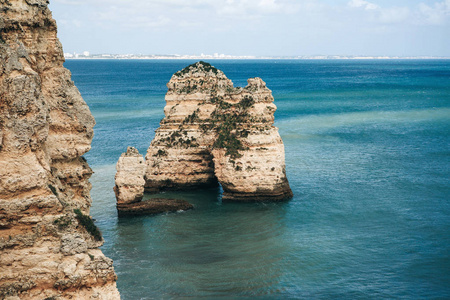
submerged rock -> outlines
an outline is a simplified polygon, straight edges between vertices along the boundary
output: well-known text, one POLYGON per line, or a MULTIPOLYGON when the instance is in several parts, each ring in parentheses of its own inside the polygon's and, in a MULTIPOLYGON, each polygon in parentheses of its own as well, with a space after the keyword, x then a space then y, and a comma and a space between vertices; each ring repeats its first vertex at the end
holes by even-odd
POLYGON ((197 62, 175 73, 167 85, 165 115, 146 154, 144 179, 146 192, 158 192, 166 190, 181 190, 214 186, 220 183, 224 191, 222 200, 247 202, 260 201, 280 201, 293 197, 286 177, 284 147, 277 128, 273 126, 275 109, 272 94, 261 78, 250 78, 246 87, 236 89, 223 72, 204 62, 197 62))
POLYGON ((91 203, 89 178, 93 172, 82 155, 90 149, 95 121, 82 97, 72 81, 70 72, 62 66, 64 61, 62 47, 56 35, 56 22, 52 19, 47 0, 0 0, 0 299, 120 299, 116 285, 116 276, 111 261, 105 257, 98 248, 102 243, 101 237, 96 238, 75 218, 74 209, 91 221, 88 216, 91 203), (98 261, 106 261, 108 264, 93 264, 98 261))
POLYGON ((118 213, 119 217, 131 216, 142 215, 152 215, 169 212, 185 211, 188 210, 193 209, 193 205, 186 201, 178 199, 150 199, 142 202, 127 204, 117 204, 118 213))

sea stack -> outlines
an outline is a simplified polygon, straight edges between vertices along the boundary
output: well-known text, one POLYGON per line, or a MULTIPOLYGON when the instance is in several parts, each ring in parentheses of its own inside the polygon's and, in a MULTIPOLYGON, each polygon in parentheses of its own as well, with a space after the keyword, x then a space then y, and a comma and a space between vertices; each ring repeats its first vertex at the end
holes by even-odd
POLYGON ((57 29, 46 0, 1 0, 0 21, 0 299, 120 299, 116 285, 116 278, 111 259, 105 257, 98 248, 103 242, 101 235, 88 214, 91 203, 89 178, 93 172, 82 155, 90 150, 95 121, 82 97, 72 81, 70 72, 62 66, 64 61, 62 47, 56 35, 57 29))
POLYGON ((274 99, 271 92, 261 78, 249 78, 246 88, 234 87, 232 81, 227 78, 223 72, 204 62, 197 62, 174 74, 167 85, 165 115, 146 154, 144 179, 146 192, 154 193, 166 190, 182 190, 215 186, 220 183, 223 189, 222 201, 250 202, 279 201, 291 198, 292 193, 286 176, 284 146, 277 128, 273 126, 276 107, 273 103, 274 99))
POLYGON ((186 201, 177 199, 151 199, 146 201, 142 201, 144 194, 144 188, 145 182, 144 178, 146 166, 143 157, 135 147, 128 147, 127 152, 123 153, 119 159, 116 166, 117 174, 116 172, 114 191, 116 196, 118 216, 121 217, 141 215, 150 215, 168 212, 176 212, 182 210, 188 210, 193 208, 193 205, 186 201))
POLYGON ((115 184, 114 190, 117 201, 117 205, 126 205, 139 202, 141 201, 144 195, 144 191, 145 179, 144 181, 145 168, 144 159, 135 147, 128 147, 127 152, 123 153, 119 159, 116 166, 115 184))

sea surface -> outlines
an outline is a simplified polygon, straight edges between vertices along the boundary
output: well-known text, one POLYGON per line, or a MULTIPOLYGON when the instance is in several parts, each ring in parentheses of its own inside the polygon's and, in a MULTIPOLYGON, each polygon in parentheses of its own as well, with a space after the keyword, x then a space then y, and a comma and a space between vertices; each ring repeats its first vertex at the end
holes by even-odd
POLYGON ((128 146, 136 146, 141 153, 145 153, 163 116, 164 98, 171 75, 194 61, 175 60, 70 60, 65 63, 97 122, 91 151, 85 156, 95 172, 91 179, 93 204, 91 212, 104 235, 103 253, 113 259, 118 278, 117 285, 123 299, 187 298, 332 299, 450 299, 450 60, 212 60, 212 64, 223 71, 238 86, 245 86, 248 77, 261 77, 273 92, 277 109, 275 122, 285 143, 287 174, 295 197, 288 202, 273 204, 230 204, 220 202, 220 189, 167 193, 158 196, 185 199, 196 205, 193 211, 118 220, 115 208, 114 185, 115 163, 128 146))

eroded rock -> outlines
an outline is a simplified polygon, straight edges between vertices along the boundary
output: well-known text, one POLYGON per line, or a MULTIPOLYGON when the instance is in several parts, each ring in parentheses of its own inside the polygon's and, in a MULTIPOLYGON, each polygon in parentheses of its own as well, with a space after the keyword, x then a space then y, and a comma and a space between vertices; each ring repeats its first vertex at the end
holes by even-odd
POLYGON ((94 252, 97 260, 105 257, 97 248, 103 243, 94 239, 91 235, 75 218, 74 208, 88 215, 91 203, 89 178, 93 172, 82 155, 89 151, 93 135, 94 118, 71 79, 70 72, 63 67, 64 58, 61 45, 56 35, 56 22, 52 19, 47 0, 0 0, 0 299, 88 299, 94 296, 102 295, 99 299, 119 299, 114 270, 111 263, 107 269, 92 269, 90 253, 94 252))
POLYGON ((145 157, 145 192, 158 192, 166 190, 181 190, 214 186, 219 182, 224 189, 222 201, 280 201, 293 197, 286 177, 284 147, 277 128, 273 126, 276 107, 273 103, 273 95, 261 78, 250 78, 245 88, 235 87, 223 72, 204 62, 198 62, 175 73, 167 85, 169 90, 166 95, 165 118, 161 121, 145 157))
POLYGON ((186 201, 181 200, 161 199, 151 199, 141 202, 144 194, 144 188, 145 182, 144 177, 146 165, 143 156, 139 154, 138 150, 132 147, 128 147, 127 152, 122 154, 116 166, 117 172, 115 178, 115 185, 114 189, 117 201, 117 208, 119 217, 138 215, 152 215, 167 212, 175 212, 181 210, 188 210, 194 207, 186 201))
POLYGON ((145 170, 145 165, 143 156, 139 154, 138 150, 133 147, 128 147, 127 152, 122 154, 117 163, 116 168, 117 172, 115 176, 115 185, 114 189, 117 201, 117 204, 127 204, 141 201, 144 194, 144 188, 145 182, 144 178, 145 170))
POLYGON ((74 255, 80 253, 86 253, 88 249, 87 244, 83 237, 81 235, 77 234, 64 234, 61 238, 61 253, 65 255, 74 255))

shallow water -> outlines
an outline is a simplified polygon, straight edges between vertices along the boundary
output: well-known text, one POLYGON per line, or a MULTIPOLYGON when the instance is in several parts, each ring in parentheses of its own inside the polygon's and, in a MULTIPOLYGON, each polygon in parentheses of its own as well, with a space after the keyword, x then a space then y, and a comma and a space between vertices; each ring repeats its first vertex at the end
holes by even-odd
POLYGON ((248 77, 260 76, 273 91, 277 108, 276 123, 285 144, 288 179, 295 196, 291 201, 279 204, 221 204, 219 189, 177 193, 166 193, 158 196, 185 199, 194 204, 195 209, 187 212, 117 220, 113 188, 116 160, 131 144, 144 154, 163 115, 165 86, 172 74, 193 61, 117 61, 71 60, 64 64, 72 71, 74 80, 97 120, 92 150, 86 156, 95 173, 92 178, 93 214, 105 237, 104 253, 113 259, 118 278, 118 286, 123 299, 175 298, 183 297, 204 298, 358 298, 450 298, 450 137, 450 61, 275 61, 211 61, 238 86, 244 86, 248 77))

